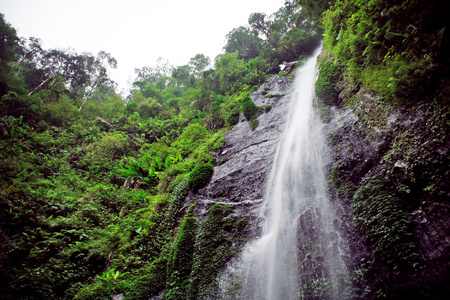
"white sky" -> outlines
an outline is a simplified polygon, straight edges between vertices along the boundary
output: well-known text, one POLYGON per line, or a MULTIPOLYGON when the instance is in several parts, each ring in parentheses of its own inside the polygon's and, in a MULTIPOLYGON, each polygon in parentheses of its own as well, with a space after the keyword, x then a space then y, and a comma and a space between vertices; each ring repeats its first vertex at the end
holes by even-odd
POLYGON ((89 52, 95 55, 100 51, 110 52, 118 62, 118 67, 110 76, 118 83, 120 89, 125 89, 135 76, 134 69, 146 66, 156 66, 157 58, 162 57, 169 60, 170 65, 177 66, 187 64, 190 58, 200 53, 210 57, 211 61, 222 52, 226 41, 225 35, 236 27, 247 24, 248 16, 254 12, 264 12, 269 15, 275 12, 284 5, 284 0, 228 0, 224 1, 204 0, 92 0, 0 0, 0 12, 4 14, 6 19, 17 31, 19 37, 34 37, 42 39, 44 49, 59 48, 71 48, 79 53, 89 52))

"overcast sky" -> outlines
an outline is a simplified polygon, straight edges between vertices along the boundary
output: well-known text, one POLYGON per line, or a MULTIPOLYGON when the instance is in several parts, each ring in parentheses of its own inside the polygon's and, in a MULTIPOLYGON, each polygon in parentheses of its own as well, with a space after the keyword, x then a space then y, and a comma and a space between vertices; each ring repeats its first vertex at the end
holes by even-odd
POLYGON ((229 0, 225 1, 199 0, 89 0, 0 0, 0 12, 4 14, 6 19, 17 31, 19 37, 34 37, 42 39, 44 49, 57 48, 72 48, 78 53, 89 52, 95 55, 100 51, 110 52, 118 61, 118 68, 110 76, 116 81, 121 89, 125 88, 135 76, 134 69, 146 66, 156 66, 157 59, 161 57, 168 59, 170 64, 176 66, 187 64, 190 58, 199 53, 205 54, 213 61, 216 55, 222 53, 226 34, 236 27, 247 24, 248 16, 254 12, 274 13, 284 4, 284 0, 229 0))

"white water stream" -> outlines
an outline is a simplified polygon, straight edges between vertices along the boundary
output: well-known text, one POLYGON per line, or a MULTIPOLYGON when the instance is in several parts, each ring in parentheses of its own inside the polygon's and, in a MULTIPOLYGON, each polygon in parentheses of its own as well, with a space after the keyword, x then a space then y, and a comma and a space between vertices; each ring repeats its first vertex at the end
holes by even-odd
POLYGON ((316 75, 316 61, 320 48, 296 71, 289 112, 290 114, 268 183, 262 217, 266 219, 262 236, 248 245, 243 251, 239 260, 232 268, 232 279, 228 278, 222 286, 225 298, 242 299, 265 299, 269 300, 290 299, 309 299, 314 288, 322 290, 321 299, 336 299, 342 296, 342 288, 338 284, 346 274, 346 268, 341 258, 344 242, 336 228, 335 216, 327 195, 324 168, 327 150, 324 136, 322 132, 323 124, 313 106, 314 90, 316 75))

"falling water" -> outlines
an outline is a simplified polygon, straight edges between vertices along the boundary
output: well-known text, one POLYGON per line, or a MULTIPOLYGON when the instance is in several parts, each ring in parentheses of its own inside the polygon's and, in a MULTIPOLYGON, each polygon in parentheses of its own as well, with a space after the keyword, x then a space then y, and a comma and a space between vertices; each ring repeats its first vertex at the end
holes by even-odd
POLYGON ((273 169, 268 184, 262 216, 266 219, 262 236, 248 245, 242 253, 238 263, 233 266, 233 279, 227 281, 228 296, 223 298, 252 299, 307 299, 312 297, 313 290, 319 299, 336 299, 342 297, 342 283, 345 279, 346 269, 341 257, 345 244, 336 228, 337 221, 327 195, 324 168, 327 149, 322 131, 323 125, 314 108, 313 103, 316 74, 315 63, 320 49, 296 71, 293 91, 291 95, 291 105, 289 120, 277 153, 273 169), (230 292, 230 284, 234 290, 230 292))

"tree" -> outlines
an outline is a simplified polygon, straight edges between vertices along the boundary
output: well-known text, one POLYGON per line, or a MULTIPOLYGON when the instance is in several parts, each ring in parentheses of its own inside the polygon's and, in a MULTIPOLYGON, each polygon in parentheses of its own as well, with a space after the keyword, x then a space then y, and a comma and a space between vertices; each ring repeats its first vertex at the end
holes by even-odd
POLYGON ((302 11, 307 15, 312 17, 317 20, 319 20, 322 18, 322 14, 333 5, 336 1, 337 0, 296 0, 297 3, 302 7, 302 11))
POLYGON ((256 35, 247 28, 242 26, 234 29, 226 35, 227 42, 224 48, 225 52, 233 53, 237 51, 239 52, 238 58, 248 60, 254 58, 258 56, 260 52, 262 40, 256 35))
POLYGON ((85 100, 78 110, 81 110, 84 104, 95 89, 100 86, 111 85, 114 83, 109 79, 107 72, 108 67, 116 68, 117 62, 110 54, 103 51, 98 53, 98 55, 93 61, 91 56, 87 61, 90 63, 86 65, 87 73, 87 79, 86 84, 77 86, 83 91, 83 95, 85 100))
POLYGON ((196 78, 200 77, 201 72, 207 67, 210 65, 210 58, 202 54, 198 54, 191 58, 189 64, 190 68, 191 66, 191 70, 192 74, 194 74, 196 78))
POLYGON ((11 25, 5 21, 3 14, 0 14, 0 97, 7 94, 10 79, 11 75, 11 68, 9 63, 16 60, 18 56, 17 56, 16 52, 19 47, 19 38, 17 37, 15 29, 11 25))
POLYGON ((96 88, 103 86, 114 87, 113 81, 109 79, 107 72, 109 68, 116 68, 118 62, 108 53, 101 51, 95 56, 89 53, 78 54, 71 50, 66 49, 62 50, 58 49, 42 50, 39 40, 32 38, 27 46, 24 47, 22 59, 19 64, 19 74, 24 77, 30 91, 30 95, 40 90, 48 88, 48 87, 58 75, 64 80, 72 98, 78 97, 87 99, 96 88))
POLYGON ((136 67, 135 72, 137 75, 137 79, 136 77, 135 81, 142 81, 144 80, 150 82, 148 83, 153 83, 157 81, 161 76, 169 76, 172 74, 173 70, 174 69, 172 65, 170 65, 168 60, 160 56, 157 60, 157 64, 155 67, 151 67, 145 66, 139 69, 137 68, 136 67))
POLYGON ((241 87, 242 83, 242 78, 246 70, 245 63, 243 60, 238 59, 238 53, 237 51, 234 53, 229 53, 227 52, 219 57, 215 63, 216 71, 219 80, 220 92, 216 92, 219 94, 224 94, 237 91, 241 87))
MULTIPOLYGON (((278 70, 278 65, 287 60, 297 60, 303 55, 311 54, 311 50, 318 46, 321 36, 320 32, 317 25, 306 19, 306 16, 301 7, 294 2, 286 2, 284 6, 280 8, 277 12, 264 20, 264 24, 265 32, 267 32, 260 55, 270 63, 271 67, 271 72, 278 70)), ((258 28, 262 26, 261 16, 255 15, 248 20, 252 22, 251 26, 258 28)))
POLYGON ((267 21, 266 23, 266 15, 263 13, 252 13, 249 18, 248 21, 250 27, 256 35, 263 35, 267 37, 269 33, 267 21))
POLYGON ((176 79, 177 81, 177 85, 180 86, 184 87, 188 87, 190 86, 189 82, 190 83, 189 79, 191 71, 191 67, 188 65, 182 65, 184 66, 175 67, 172 72, 172 77, 176 79))

